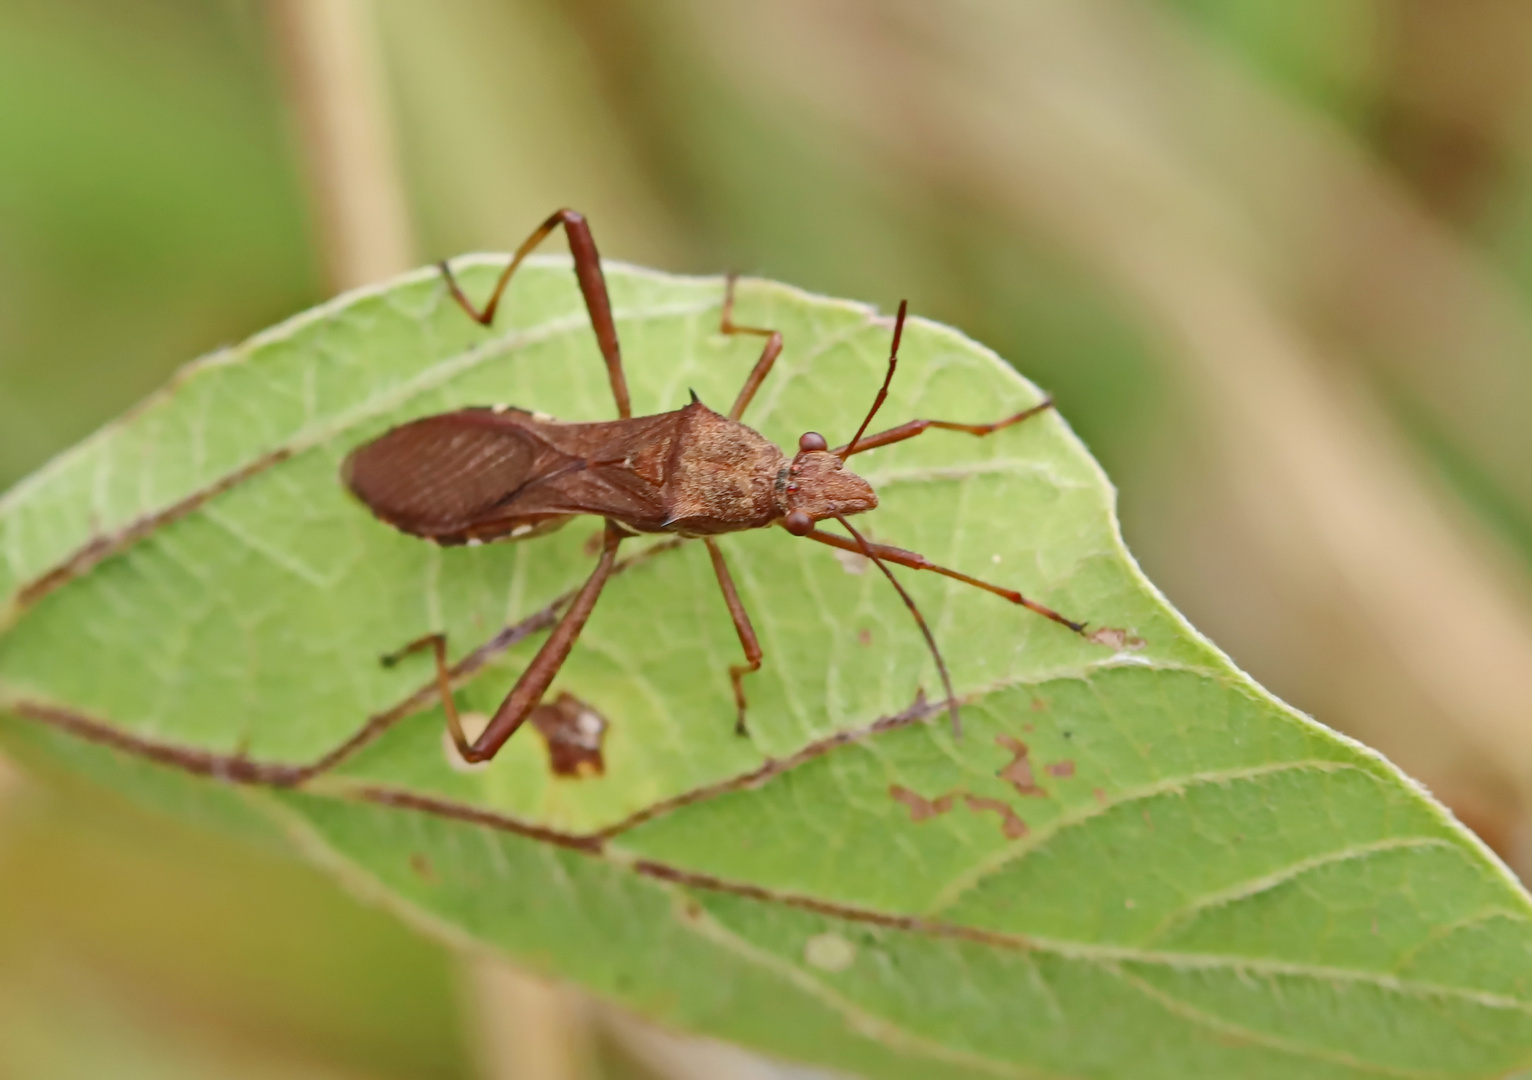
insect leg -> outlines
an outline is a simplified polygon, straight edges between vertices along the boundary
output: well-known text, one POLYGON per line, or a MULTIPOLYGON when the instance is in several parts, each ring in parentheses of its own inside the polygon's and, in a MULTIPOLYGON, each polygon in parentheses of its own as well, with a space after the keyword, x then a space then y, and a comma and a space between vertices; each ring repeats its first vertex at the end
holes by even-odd
POLYGON ((981 437, 1021 422, 1052 407, 1053 403, 1050 398, 1039 404, 996 422, 981 424, 971 424, 925 419, 917 419, 873 435, 863 437, 856 442, 854 449, 848 444, 832 451, 844 460, 851 455, 912 438, 931 428, 966 432, 981 437))
POLYGON ((928 570, 988 591, 1058 623, 1079 634, 1084 634, 1085 624, 1072 620, 1016 591, 986 582, 961 572, 935 564, 921 554, 888 545, 867 542, 865 546, 852 539, 814 529, 805 534, 806 538, 843 550, 863 554, 869 552, 886 561, 918 570, 928 570))
POLYGON ((783 340, 780 331, 763 328, 738 325, 733 322, 733 309, 737 276, 731 273, 728 277, 720 325, 721 332, 725 334, 749 334, 766 337, 767 341, 760 356, 745 382, 728 414, 729 419, 738 421, 771 370, 783 347, 783 340))
POLYGON ((470 745, 461 740, 460 732, 453 732, 460 754, 466 761, 475 762, 490 760, 528 717, 539 702, 562 666, 592 612, 601 592, 614 569, 618 547, 625 534, 615 523, 607 521, 602 552, 597 565, 534 658, 502 703, 477 741, 470 745))
POLYGON ((704 539, 722 592, 746 657, 746 664, 732 665, 729 671, 737 708, 736 734, 746 735, 746 713, 747 703, 742 681, 744 675, 760 670, 763 653, 748 615, 739 596, 723 555, 715 540, 710 537, 704 539))
POLYGON ((469 744, 465 735, 451 686, 451 672, 446 660, 446 635, 442 633, 433 633, 424 636, 383 657, 382 662, 385 667, 391 667, 406 657, 427 648, 431 649, 435 660, 437 684, 449 731, 455 745, 462 754, 469 744))
POLYGON ((574 268, 608 374, 620 418, 631 417, 631 407, 610 300, 597 249, 585 218, 578 212, 565 208, 554 213, 524 241, 500 276, 488 301, 482 310, 476 309, 459 287, 446 261, 439 264, 450 293, 469 316, 484 326, 491 325, 503 294, 513 274, 528 254, 559 225, 564 226, 574 263, 574 268))

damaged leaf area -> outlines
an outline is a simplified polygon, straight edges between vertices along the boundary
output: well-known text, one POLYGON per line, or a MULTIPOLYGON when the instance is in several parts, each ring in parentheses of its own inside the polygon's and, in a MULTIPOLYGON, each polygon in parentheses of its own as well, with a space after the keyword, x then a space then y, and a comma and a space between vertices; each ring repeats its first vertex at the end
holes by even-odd
MULTIPOLYGON (((1275 701, 1190 628, 1142 576, 1118 537, 1111 487, 1061 418, 1049 412, 983 440, 940 430, 856 458, 882 502, 860 520, 869 535, 1006 586, 1091 625, 1085 637, 955 580, 897 569, 943 648, 961 704, 963 737, 954 738, 925 641, 883 575, 773 528, 720 540, 766 655, 749 679, 749 737, 736 736, 729 674, 740 647, 700 542, 634 539, 543 708, 489 766, 460 769, 447 756, 429 656, 384 668, 378 658, 432 631, 445 631, 464 715, 491 715, 591 566, 594 519, 524 541, 446 550, 393 532, 344 494, 336 472, 346 452, 403 420, 467 405, 510 404, 577 421, 612 417, 607 380, 567 261, 538 259, 522 271, 493 330, 468 321, 430 270, 345 297, 189 367, 168 389, 0 498, 0 736, 18 760, 84 773, 177 815, 300 851, 358 891, 445 940, 497 949, 657 1019, 794 1059, 877 1077, 1494 1077, 1532 1066, 1532 907, 1501 865, 1390 764, 1275 701)), ((787 348, 744 420, 787 449, 808 429, 849 439, 883 377, 891 325, 865 307, 762 282, 741 282, 737 319, 782 330, 787 348)), ((723 282, 608 268, 636 413, 732 402, 760 344, 718 334, 723 282)), ((950 329, 912 319, 882 422, 998 420, 1042 396, 998 358, 950 329)), ((504 259, 478 256, 460 266, 469 295, 483 296, 504 259)))

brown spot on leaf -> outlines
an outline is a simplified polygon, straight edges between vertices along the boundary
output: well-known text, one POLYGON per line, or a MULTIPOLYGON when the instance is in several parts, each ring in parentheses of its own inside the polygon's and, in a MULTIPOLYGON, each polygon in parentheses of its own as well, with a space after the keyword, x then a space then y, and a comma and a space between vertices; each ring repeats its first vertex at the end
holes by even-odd
POLYGON ((1031 711, 1038 712, 1046 711, 1048 707, 1046 702, 1039 698, 1033 698, 1030 703, 1031 711))
POLYGON ((1105 806, 1107 802, 1107 797, 1104 789, 1098 788, 1093 788, 1092 793, 1098 804, 1105 806))
POLYGON ((947 793, 934 800, 928 800, 917 793, 900 785, 890 785, 889 793, 895 800, 903 804, 909 809, 911 821, 918 823, 947 812, 952 808, 955 793, 947 793))
POLYGON ((411 868, 420 878, 429 883, 433 883, 437 880, 431 860, 422 852, 412 852, 409 857, 409 863, 411 868))
POLYGON ((858 632, 858 640, 861 645, 866 646, 872 644, 872 635, 870 630, 864 628, 858 632))
POLYGON ((1028 826, 1008 803, 1000 799, 977 796, 959 787, 930 800, 905 787, 896 784, 889 787, 890 796, 908 808, 912 822, 919 823, 949 812, 960 795, 968 809, 974 813, 995 812, 1000 816, 1002 833, 1008 839, 1018 839, 1029 834, 1028 826))
POLYGON ((604 775, 603 742, 608 723, 593 707, 567 692, 561 692, 556 701, 539 705, 531 713, 530 720, 544 739, 548 750, 550 767, 555 776, 578 779, 604 775))
POLYGON ((1003 734, 996 737, 996 743, 1009 751, 1013 754, 1013 760, 998 771, 997 775, 1010 784, 1021 796, 1039 796, 1046 797, 1047 793, 1036 785, 1034 774, 1028 760, 1029 749, 1025 743, 1009 735, 1003 734))
POLYGON ((1058 778, 1070 778, 1075 774, 1076 766, 1074 761, 1068 759, 1046 765, 1045 770, 1049 775, 1058 778))
POLYGON ((1119 651, 1125 650, 1138 650, 1143 648, 1146 643, 1143 639, 1123 628, 1101 627, 1086 635, 1088 641, 1107 646, 1119 651))
POLYGON ((688 897, 681 901, 678 907, 678 913, 683 921, 689 923, 701 923, 705 917, 705 910, 701 903, 692 898, 688 897))
POLYGON ((1027 835, 1029 828, 1009 804, 1001 800, 965 794, 964 799, 969 809, 974 812, 993 811, 1000 815, 1002 834, 1009 839, 1018 839, 1027 835))

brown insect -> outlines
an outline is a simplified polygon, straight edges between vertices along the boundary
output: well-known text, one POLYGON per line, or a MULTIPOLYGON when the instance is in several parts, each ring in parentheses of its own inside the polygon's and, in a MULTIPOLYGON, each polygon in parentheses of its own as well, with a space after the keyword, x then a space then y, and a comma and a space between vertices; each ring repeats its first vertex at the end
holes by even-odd
POLYGON ((726 288, 721 332, 763 336, 765 346, 726 417, 696 400, 675 411, 633 418, 616 331, 599 257, 585 218, 566 208, 549 217, 517 250, 482 311, 473 306, 442 262, 447 289, 468 315, 488 327, 512 275, 529 252, 561 224, 567 233, 577 277, 608 372, 619 420, 567 423, 516 407, 466 408, 405 423, 349 454, 341 470, 344 483, 380 519, 402 531, 447 546, 535 536, 553 530, 577 515, 600 515, 607 523, 597 566, 481 734, 470 743, 453 702, 444 634, 429 634, 387 658, 387 664, 426 647, 434 652, 438 683, 452 739, 465 761, 490 760, 531 714, 565 661, 612 573, 621 541, 637 533, 670 533, 704 540, 746 659, 730 669, 739 733, 744 734, 746 707, 743 676, 760 669, 763 653, 714 536, 779 524, 791 534, 868 557, 887 576, 917 621, 937 664, 955 731, 959 731, 957 705, 945 665, 924 617, 886 564, 932 571, 994 593, 1082 634, 1084 626, 1016 592, 934 564, 918 553, 868 541, 846 518, 877 507, 878 499, 868 482, 843 467, 852 455, 917 436, 931 427, 985 436, 1050 408, 1048 401, 993 423, 974 424, 918 419, 870 436, 864 433, 888 394, 907 309, 900 304, 885 380, 852 440, 832 451, 820 433, 805 432, 792 459, 740 420, 783 348, 780 332, 733 323, 733 279, 726 288), (820 531, 815 522, 836 519, 850 536, 820 531))

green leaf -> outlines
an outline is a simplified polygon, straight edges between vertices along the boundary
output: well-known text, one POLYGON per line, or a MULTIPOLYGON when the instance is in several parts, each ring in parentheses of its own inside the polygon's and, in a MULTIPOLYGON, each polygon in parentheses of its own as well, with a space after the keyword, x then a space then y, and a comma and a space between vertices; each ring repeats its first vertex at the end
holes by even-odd
MULTIPOLYGON (((488 767, 454 767, 424 654, 388 669, 377 658, 430 631, 446 630, 465 710, 490 713, 538 645, 550 610, 590 572, 593 518, 526 542, 443 550, 383 527, 341 490, 336 470, 347 451, 402 420, 466 404, 511 403, 582 421, 613 416, 607 381, 567 261, 529 264, 492 332, 463 317, 430 270, 345 297, 191 367, 166 391, 0 500, 0 703, 12 752, 59 762, 177 812, 304 851, 350 884, 451 942, 495 948, 669 1022, 793 1057, 878 1076, 1490 1077, 1532 1064, 1532 935, 1528 899, 1494 857, 1386 762, 1272 699, 1189 627, 1141 575, 1119 540, 1109 484, 1058 416, 1048 413, 984 439, 940 430, 854 459, 883 500, 863 521, 874 537, 1012 587, 1105 631, 1089 640, 982 591, 933 575, 899 571, 943 646, 962 705, 964 737, 953 738, 924 640, 881 574, 774 528, 722 539, 767 658, 749 679, 750 737, 735 736, 728 672, 740 649, 701 544, 635 539, 556 685, 605 718, 604 775, 556 776, 545 740, 528 725, 488 767)), ((787 349, 746 419, 784 447, 806 429, 849 438, 884 373, 890 325, 861 306, 745 281, 737 317, 784 331, 787 349)), ((761 341, 718 334, 722 282, 608 267, 636 412, 679 408, 691 388, 718 409, 731 403, 761 341)), ((913 320, 883 419, 997 420, 1041 397, 999 359, 952 330, 913 320)), ((462 265, 469 293, 483 296, 503 260, 477 257, 462 265)))

